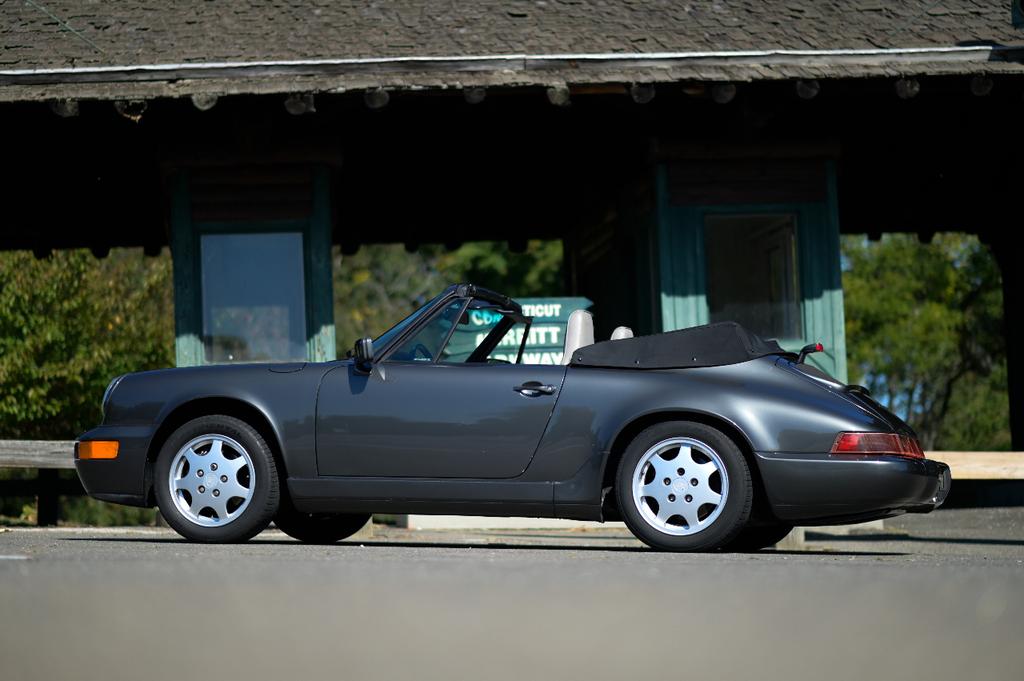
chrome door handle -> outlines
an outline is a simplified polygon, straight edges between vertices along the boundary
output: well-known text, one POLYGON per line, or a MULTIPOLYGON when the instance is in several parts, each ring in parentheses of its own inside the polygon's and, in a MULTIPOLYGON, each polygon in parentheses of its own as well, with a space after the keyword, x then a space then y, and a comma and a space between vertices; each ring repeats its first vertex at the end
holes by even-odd
POLYGON ((536 397, 542 394, 547 395, 551 395, 555 393, 556 387, 552 385, 546 385, 535 381, 531 381, 514 387, 513 390, 529 397, 536 397))

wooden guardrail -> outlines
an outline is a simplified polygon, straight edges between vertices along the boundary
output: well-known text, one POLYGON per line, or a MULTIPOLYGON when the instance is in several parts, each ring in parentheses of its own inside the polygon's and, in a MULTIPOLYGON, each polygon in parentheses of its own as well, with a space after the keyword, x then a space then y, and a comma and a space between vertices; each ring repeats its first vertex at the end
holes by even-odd
POLYGON ((953 480, 1024 480, 1024 452, 950 451, 925 452, 927 458, 943 462, 950 466, 953 480))
MULTIPOLYGON (((84 494, 78 479, 61 479, 58 470, 74 468, 74 441, 0 440, 0 468, 37 469, 37 478, 27 480, 0 480, 0 496, 37 496, 37 521, 39 525, 55 525, 59 517, 59 495, 84 494)), ((1024 452, 970 452, 934 451, 925 453, 928 458, 945 462, 950 466, 953 480, 1024 480, 1024 452)))
POLYGON ((0 440, 0 468, 34 468, 57 469, 74 469, 74 441, 13 440, 0 440))
POLYGON ((77 479, 62 479, 59 474, 60 469, 74 469, 74 441, 4 440, 0 440, 0 468, 37 469, 36 479, 0 480, 0 497, 36 496, 37 502, 37 524, 41 526, 56 525, 60 511, 59 496, 81 495, 85 492, 77 479))

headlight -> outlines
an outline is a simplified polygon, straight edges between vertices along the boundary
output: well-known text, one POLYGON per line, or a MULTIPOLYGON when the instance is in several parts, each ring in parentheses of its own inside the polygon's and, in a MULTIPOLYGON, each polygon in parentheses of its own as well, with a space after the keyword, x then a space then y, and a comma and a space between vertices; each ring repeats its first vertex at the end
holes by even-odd
POLYGON ((102 399, 101 408, 103 414, 106 415, 108 401, 114 390, 119 383, 124 377, 126 375, 121 375, 114 378, 109 384, 106 389, 102 399))

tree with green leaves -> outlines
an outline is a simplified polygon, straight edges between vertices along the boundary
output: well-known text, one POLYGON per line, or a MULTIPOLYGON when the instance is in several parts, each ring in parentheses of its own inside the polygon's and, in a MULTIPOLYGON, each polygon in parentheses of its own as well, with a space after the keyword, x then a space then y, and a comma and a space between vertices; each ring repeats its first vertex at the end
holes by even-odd
POLYGON ((356 254, 343 256, 336 250, 334 257, 334 296, 338 354, 342 357, 359 337, 375 337, 422 305, 449 284, 467 282, 495 289, 514 297, 563 295, 562 245, 560 241, 538 241, 529 241, 524 252, 512 252, 505 242, 472 242, 450 251, 438 246, 425 246, 410 254, 400 244, 363 246, 356 254))
POLYGON ((70 439, 100 421, 100 399, 108 382, 117 374, 173 365, 173 292, 170 257, 146 258, 140 250, 116 250, 100 261, 86 251, 61 251, 41 260, 26 252, 0 253, 0 438, 70 439))
POLYGON ((952 234, 937 235, 931 244, 922 244, 912 235, 891 234, 873 242, 861 236, 844 236, 842 246, 848 360, 851 382, 865 384, 877 398, 916 428, 925 449, 1009 449, 1008 405, 1001 279, 999 269, 987 247, 971 236, 952 234))
MULTIPOLYGON (((145 257, 140 250, 115 250, 105 259, 97 259, 86 250, 61 251, 41 260, 26 252, 0 252, 0 439, 72 439, 101 420, 100 402, 107 383, 118 374, 173 365, 173 291, 169 253, 155 258, 145 257)), ((106 524, 130 524, 153 519, 153 511, 112 506, 81 497, 66 502, 63 515, 73 521, 106 524)), ((6 499, 0 507, 0 515, 25 515, 26 500, 6 499)), ((0 471, 6 477, 31 475, 26 471, 0 471)))

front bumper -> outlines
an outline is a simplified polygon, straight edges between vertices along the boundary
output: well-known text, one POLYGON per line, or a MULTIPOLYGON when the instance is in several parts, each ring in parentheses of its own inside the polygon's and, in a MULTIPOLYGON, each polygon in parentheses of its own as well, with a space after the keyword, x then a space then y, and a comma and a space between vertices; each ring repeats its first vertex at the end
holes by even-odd
POLYGON ((75 467, 85 490, 90 496, 104 501, 135 506, 149 506, 149 491, 152 485, 149 477, 151 473, 147 458, 148 450, 155 428, 151 426, 100 426, 81 435, 77 442, 92 440, 116 440, 120 443, 117 458, 106 460, 82 460, 78 458, 78 446, 76 441, 75 454, 75 467))
POLYGON ((757 453, 757 462, 773 512, 781 520, 803 525, 818 525, 852 523, 891 516, 906 512, 927 513, 937 508, 945 501, 951 486, 950 468, 941 462, 892 456, 857 456, 818 454, 757 453))

